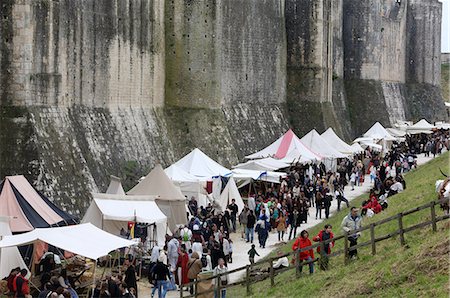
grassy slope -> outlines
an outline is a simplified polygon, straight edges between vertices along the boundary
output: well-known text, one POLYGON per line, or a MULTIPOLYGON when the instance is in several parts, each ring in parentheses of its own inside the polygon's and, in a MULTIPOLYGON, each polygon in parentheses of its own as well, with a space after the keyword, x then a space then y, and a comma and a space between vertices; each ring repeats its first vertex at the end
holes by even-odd
POLYGON ((444 100, 450 102, 450 64, 442 64, 441 67, 441 84, 442 92, 444 100))
MULTIPOLYGON (((331 270, 326 272, 317 270, 313 276, 303 275, 296 280, 294 270, 283 273, 276 277, 276 286, 271 289, 269 280, 252 285, 253 297, 261 297, 261 292, 267 297, 323 297, 327 296, 346 297, 370 296, 376 297, 408 296, 415 297, 419 291, 421 296, 428 296, 447 297, 450 289, 449 278, 449 222, 439 222, 437 233, 432 233, 430 227, 413 231, 406 234, 407 248, 401 247, 397 237, 377 243, 377 254, 372 256, 369 246, 359 250, 360 259, 347 266, 343 266, 343 255, 331 259, 330 264, 331 270)), ((374 222, 426 203, 436 198, 434 182, 442 177, 439 171, 439 166, 445 172, 450 172, 449 163, 449 152, 422 166, 418 169, 406 175, 407 189, 389 200, 390 205, 388 209, 370 219, 364 219, 364 225, 374 222)), ((429 209, 412 214, 404 218, 404 227, 410 226, 430 218, 429 209)), ((397 222, 393 221, 380 226, 376 227, 376 237, 381 236, 398 229, 397 222)), ((340 225, 342 218, 347 214, 348 210, 344 210, 329 219, 327 223, 331 223, 336 234, 341 234, 340 225)), ((245 288, 239 287, 228 291, 231 297, 245 297, 245 288)), ((366 241, 370 238, 370 232, 364 232, 358 243, 366 241)), ((316 235, 323 225, 310 229, 310 235, 316 235)), ((363 198, 356 198, 352 205, 359 206, 363 198)), ((285 252, 290 251, 291 242, 282 248, 285 252)), ((343 241, 338 242, 335 249, 343 248, 343 241)), ((437 207, 438 215, 444 214, 437 207)))

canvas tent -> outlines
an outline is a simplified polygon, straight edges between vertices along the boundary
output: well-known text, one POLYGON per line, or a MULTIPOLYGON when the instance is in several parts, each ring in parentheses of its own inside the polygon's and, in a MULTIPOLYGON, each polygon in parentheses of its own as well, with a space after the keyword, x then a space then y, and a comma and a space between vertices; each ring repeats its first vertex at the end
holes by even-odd
POLYGON ((414 124, 408 127, 407 128, 407 133, 410 134, 418 134, 423 133, 428 134, 432 133, 433 129, 436 129, 436 126, 433 125, 428 122, 424 119, 421 119, 421 120, 414 124))
POLYGON ((72 224, 76 223, 75 218, 60 209, 46 197, 35 190, 23 175, 17 176, 7 176, 4 181, 0 184, 0 216, 7 216, 11 218, 10 226, 12 233, 32 231, 35 228, 45 228, 53 226, 58 226, 72 224))
POLYGON ((247 162, 238 164, 239 165, 234 166, 235 169, 244 169, 248 170, 265 171, 273 171, 289 167, 290 163, 287 162, 282 160, 278 160, 271 157, 267 157, 267 158, 256 159, 252 160, 248 160, 247 162))
POLYGON ((150 233, 156 235, 155 239, 160 245, 164 244, 167 224, 167 218, 157 205, 152 196, 134 196, 122 195, 100 194, 92 193, 93 199, 82 221, 84 223, 90 223, 105 231, 115 235, 119 235, 121 228, 127 229, 127 224, 129 221, 148 224, 156 227, 156 233, 150 233))
POLYGON ((238 168, 233 170, 233 177, 237 182, 240 188, 246 185, 252 181, 250 180, 256 180, 269 182, 274 183, 280 183, 280 177, 284 177, 288 175, 283 172, 264 171, 252 170, 242 169, 238 168))
POLYGON ((330 126, 324 133, 322 133, 321 137, 330 145, 335 149, 345 155, 351 155, 357 153, 354 149, 340 138, 339 137, 330 126))
POLYGON ((125 192, 122 186, 121 179, 118 177, 111 175, 111 179, 110 183, 106 192, 108 194, 116 194, 125 195, 125 192))
POLYGON ((244 203, 240 194, 237 187, 235 180, 231 177, 228 181, 219 198, 217 202, 223 212, 227 208, 228 204, 230 204, 233 198, 234 198, 238 207, 238 211, 239 213, 243 210, 244 206, 244 203))
POLYGON ((173 231, 177 225, 186 224, 186 199, 178 187, 177 188, 166 174, 160 165, 156 165, 154 169, 149 174, 127 193, 129 195, 145 195, 156 196, 155 200, 158 206, 167 217, 170 230, 173 231))
POLYGON ((228 176, 232 173, 230 170, 224 167, 212 159, 200 150, 200 149, 196 148, 195 149, 175 163, 173 164, 179 168, 203 181, 210 180, 214 177, 221 176, 228 176))
POLYGON ((373 126, 366 131, 363 136, 365 137, 369 137, 375 140, 395 141, 397 139, 391 135, 379 122, 376 122, 373 126))
MULTIPOLYGON (((18 267, 22 268, 26 268, 26 265, 23 260, 17 247, 9 247, 7 248, 0 248, 0 279, 7 277, 12 269, 18 267)), ((9 225, 10 217, 0 216, 0 241, 3 237, 12 235, 9 225)))
POLYGON ((95 260, 106 255, 110 252, 119 248, 132 246, 134 242, 115 236, 103 231, 91 224, 87 223, 85 224, 75 225, 64 227, 44 228, 46 229, 38 228, 30 232, 17 235, 5 236, 0 242, 0 248, 13 247, 34 243, 35 241, 39 240, 64 250, 95 260))
POLYGON ((390 135, 391 134, 394 137, 398 139, 404 138, 406 134, 406 130, 404 130, 396 128, 386 128, 386 129, 390 135))
POLYGON ((359 143, 355 143, 351 145, 351 146, 355 153, 363 153, 364 151, 364 147, 363 149, 359 143))
POLYGON ((313 161, 322 159, 322 156, 318 153, 314 152, 311 148, 304 144, 295 134, 290 128, 284 135, 268 146, 260 151, 257 152, 250 155, 246 156, 247 159, 257 159, 261 158, 272 157, 283 161, 289 163, 296 161, 307 163, 313 161))

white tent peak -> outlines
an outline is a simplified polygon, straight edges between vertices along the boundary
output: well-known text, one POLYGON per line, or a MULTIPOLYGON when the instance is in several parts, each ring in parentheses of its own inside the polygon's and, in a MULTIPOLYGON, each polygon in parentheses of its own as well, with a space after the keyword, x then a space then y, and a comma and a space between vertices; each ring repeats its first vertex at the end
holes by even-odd
POLYGON ((301 139, 304 144, 320 154, 324 157, 329 158, 344 158, 348 156, 346 155, 341 153, 334 148, 314 129, 313 129, 301 139))
POLYGON ((369 137, 373 139, 378 140, 394 141, 397 139, 391 135, 379 122, 377 122, 370 128, 369 128, 363 136, 365 137, 369 137))
POLYGON ((199 180, 197 177, 189 173, 175 164, 174 164, 163 170, 172 181, 183 182, 198 182, 199 180))
MULTIPOLYGON (((23 260, 17 247, 10 247, 6 248, 0 248, 0 279, 7 277, 12 269, 18 267, 22 268, 27 268, 23 260)), ((0 216, 0 238, 12 235, 11 230, 9 224, 11 217, 7 216, 0 216)))
POLYGON ((354 148, 353 148, 339 137, 331 127, 330 127, 321 135, 327 142, 337 150, 342 153, 348 155, 355 153, 357 153, 354 148))
POLYGON ((108 194, 116 194, 125 195, 125 192, 122 185, 121 180, 120 178, 112 175, 110 175, 110 183, 106 192, 108 194))
POLYGON ((186 172, 192 175, 202 179, 210 179, 216 176, 226 176, 230 175, 231 171, 218 163, 208 156, 198 148, 195 149, 173 164, 182 169, 186 172))

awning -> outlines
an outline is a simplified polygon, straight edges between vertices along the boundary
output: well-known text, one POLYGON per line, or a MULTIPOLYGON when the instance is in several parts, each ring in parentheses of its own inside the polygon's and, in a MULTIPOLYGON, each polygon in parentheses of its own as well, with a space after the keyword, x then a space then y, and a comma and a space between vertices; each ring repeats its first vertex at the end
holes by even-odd
POLYGON ((96 260, 114 250, 124 247, 128 247, 136 243, 116 236, 115 236, 100 229, 89 223, 84 224, 54 228, 39 228, 27 233, 10 236, 5 236, 0 242, 0 248, 18 246, 34 243, 37 239, 61 249, 86 257, 96 260))

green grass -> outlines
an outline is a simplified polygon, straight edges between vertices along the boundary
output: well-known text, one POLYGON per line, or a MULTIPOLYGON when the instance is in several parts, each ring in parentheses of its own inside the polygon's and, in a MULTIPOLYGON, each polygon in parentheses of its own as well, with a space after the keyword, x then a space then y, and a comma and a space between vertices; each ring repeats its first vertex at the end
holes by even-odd
POLYGON ((442 64, 441 67, 441 83, 442 93, 444 101, 450 102, 450 64, 442 64))
MULTIPOLYGON (((361 297, 365 296, 376 297, 417 297, 418 293, 422 297, 448 297, 450 288, 449 277, 449 255, 450 251, 449 232, 449 220, 438 222, 438 231, 434 234, 430 227, 419 229, 405 234, 406 247, 401 246, 398 236, 376 243, 377 254, 373 257, 369 246, 358 250, 359 259, 344 267, 344 255, 330 259, 330 271, 320 271, 316 266, 316 272, 311 276, 305 273, 298 278, 295 277, 295 270, 291 270, 278 275, 275 280, 276 286, 271 289, 269 280, 252 284, 252 297, 262 297, 262 293, 267 297, 361 297)), ((365 218, 363 224, 366 225, 427 203, 437 198, 434 185, 435 181, 442 178, 439 168, 446 172, 450 172, 449 161, 450 153, 446 153, 406 175, 407 189, 402 193, 390 198, 388 209, 370 219, 365 218)), ((309 230, 311 236, 315 236, 325 223, 333 224, 335 234, 341 235, 340 225, 342 218, 347 214, 348 208, 336 214, 324 223, 309 230)), ((431 219, 430 210, 428 209, 404 217, 404 228, 431 219)), ((397 220, 376 227, 375 237, 383 236, 398 229, 397 220)), ((230 297, 245 297, 245 287, 236 287, 228 290, 230 297)), ((370 231, 364 231, 359 243, 365 242, 370 239, 370 231)), ((362 200, 368 197, 364 195, 353 201, 351 205, 360 206, 362 200)), ((291 251, 292 241, 282 248, 285 252, 291 251)), ((334 250, 343 249, 343 241, 338 241, 334 250)), ((440 208, 436 208, 438 216, 443 214, 440 208)))

